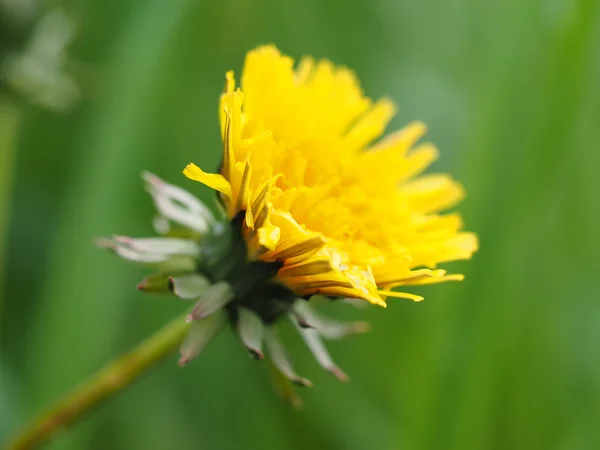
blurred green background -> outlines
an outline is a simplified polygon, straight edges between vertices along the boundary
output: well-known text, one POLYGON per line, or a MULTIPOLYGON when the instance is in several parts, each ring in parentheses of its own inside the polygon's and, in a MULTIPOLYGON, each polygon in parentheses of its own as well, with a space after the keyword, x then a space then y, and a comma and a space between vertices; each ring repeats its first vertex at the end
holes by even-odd
POLYGON ((210 200, 213 194, 182 176, 181 170, 190 160, 209 168, 217 165, 220 151, 216 104, 227 68, 239 72, 246 51, 261 43, 274 43, 293 57, 310 54, 355 68, 369 96, 390 95, 401 107, 392 129, 412 119, 424 119, 443 156, 431 170, 449 170, 466 185, 468 196, 460 208, 468 228, 480 233, 481 249, 472 261, 450 266, 468 276, 463 283, 420 288, 426 302, 393 301, 387 309, 329 308, 335 316, 365 317, 375 325, 371 333, 328 346, 353 381, 347 385, 322 372, 296 336, 288 339, 298 370, 316 383, 315 389, 301 391, 306 407, 296 412, 273 393, 266 365, 250 360, 231 332, 222 333, 197 361, 181 370, 174 356, 137 384, 53 442, 49 449, 454 449, 599 449, 600 445, 600 300, 596 283, 600 264, 600 187, 600 3, 595 0, 466 0, 276 1, 122 0, 49 2, 0 0, 0 58, 8 62, 11 52, 23 50, 38 18, 59 5, 77 22, 78 30, 63 68, 81 89, 80 99, 60 111, 39 103, 37 90, 19 88, 5 78, 0 89, 0 440, 107 360, 125 350, 181 312, 184 305, 166 298, 145 296, 134 289, 145 272, 93 247, 93 237, 114 233, 149 235, 153 208, 138 176, 145 168, 210 200))

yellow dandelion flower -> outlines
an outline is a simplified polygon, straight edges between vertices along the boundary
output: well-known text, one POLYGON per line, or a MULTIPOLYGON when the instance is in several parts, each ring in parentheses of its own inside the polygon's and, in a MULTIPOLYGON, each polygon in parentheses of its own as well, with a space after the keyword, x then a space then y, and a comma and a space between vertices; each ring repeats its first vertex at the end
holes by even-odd
POLYGON ((436 268, 439 263, 470 258, 477 248, 477 235, 462 231, 461 216, 447 211, 464 197, 464 189, 447 174, 419 175, 439 156, 436 147, 430 143, 418 143, 427 130, 422 122, 414 122, 380 139, 396 108, 387 97, 375 102, 364 95, 353 72, 328 61, 303 58, 295 68, 293 59, 283 55, 273 46, 262 46, 248 53, 241 77, 241 86, 236 88, 233 72, 228 72, 220 104, 221 129, 224 146, 222 167, 219 174, 207 173, 192 163, 183 170, 185 175, 218 191, 230 219, 238 217, 250 259, 280 264, 275 277, 299 297, 319 293, 327 296, 360 298, 385 307, 387 296, 406 298, 418 301, 422 298, 413 294, 393 291, 395 287, 436 283, 463 279, 461 274, 449 274, 436 268))
POLYGON ((181 365, 189 363, 228 322, 253 357, 261 360, 264 346, 280 378, 308 387, 311 381, 297 375, 278 336, 277 325, 283 317, 292 321, 321 366, 342 380, 348 379, 332 360, 320 338, 335 339, 368 330, 365 322, 343 323, 321 316, 312 306, 315 293, 334 299, 361 299, 384 307, 387 296, 421 301, 421 296, 393 289, 463 279, 461 274, 448 274, 436 264, 470 257, 477 247, 476 235, 463 231, 460 215, 446 211, 461 199, 465 193, 460 185, 444 174, 419 175, 438 155, 433 144, 418 142, 425 132, 425 126, 417 121, 379 140, 396 109, 389 99, 374 102, 364 96, 353 73, 324 61, 317 62, 305 57, 295 69, 293 61, 270 45, 249 52, 238 89, 232 72, 228 72, 219 110, 224 152, 219 173, 208 173, 191 163, 184 170, 185 175, 217 191, 227 215, 220 219, 190 193, 151 174, 143 175, 158 212, 155 228, 160 237, 135 239, 118 235, 98 242, 123 258, 152 268, 156 271, 137 286, 147 292, 170 292, 179 298, 195 302, 186 319, 192 323, 186 340, 181 347, 181 365))

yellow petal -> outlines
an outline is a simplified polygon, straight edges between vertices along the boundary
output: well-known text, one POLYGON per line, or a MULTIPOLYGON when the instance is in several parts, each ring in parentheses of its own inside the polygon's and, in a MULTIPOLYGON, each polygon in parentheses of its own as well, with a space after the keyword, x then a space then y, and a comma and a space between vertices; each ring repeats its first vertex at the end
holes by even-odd
POLYGON ((231 186, 229 182, 222 175, 205 173, 196 165, 191 163, 186 166, 183 172, 185 176, 195 181, 197 181, 211 188, 220 192, 229 199, 232 197, 231 186))
POLYGON ((244 101, 244 96, 239 87, 237 90, 225 93, 221 95, 220 104, 220 114, 221 134, 224 147, 223 164, 224 168, 223 173, 227 178, 229 175, 229 170, 235 163, 235 159, 232 154, 234 153, 234 148, 240 144, 242 120, 242 105, 244 101))
POLYGON ((233 149, 232 126, 231 122, 232 114, 230 110, 227 107, 225 110, 225 118, 223 142, 224 149, 223 150, 223 165, 222 172, 227 180, 231 180, 232 175, 231 171, 236 162, 233 149))
POLYGON ((343 144, 349 151, 355 151, 363 148, 383 133, 388 123, 395 114, 396 110, 395 106, 391 100, 385 98, 378 101, 350 130, 344 139, 343 144))
POLYGON ((225 94, 233 92, 235 89, 235 83, 234 72, 231 70, 226 72, 226 79, 224 91, 225 94))
POLYGON ((377 285, 384 286, 388 289, 402 285, 413 284, 416 282, 426 278, 438 278, 442 277, 446 274, 446 270, 436 269, 438 270, 422 269, 410 271, 403 276, 401 275, 394 276, 390 273, 387 278, 376 277, 377 285))
POLYGON ((422 122, 418 121, 413 121, 401 129, 388 135, 375 145, 371 147, 369 151, 381 151, 389 149, 393 149, 397 154, 402 155, 406 153, 411 146, 412 146, 426 133, 427 129, 426 125, 422 122))
POLYGON ((333 270, 329 261, 325 260, 317 260, 315 261, 304 262, 290 266, 286 266, 279 270, 278 275, 280 277, 292 277, 311 276, 325 274, 333 270))
POLYGON ((254 228, 260 228, 269 215, 270 211, 272 205, 268 202, 270 190, 271 190, 274 182, 276 181, 277 177, 272 177, 261 184, 258 188, 258 192, 254 198, 251 205, 252 214, 254 218, 254 228))
POLYGON ((428 213, 443 210, 453 206, 464 197, 464 190, 462 186, 447 175, 443 174, 430 174, 414 180, 404 185, 401 189, 402 193, 407 196, 412 207, 416 210, 424 213, 428 213))
POLYGON ((299 84, 302 84, 307 82, 314 69, 315 63, 314 59, 310 57, 303 57, 300 61, 296 70, 296 79, 299 84))
POLYGON ((249 155, 244 165, 242 177, 240 183, 239 191, 237 195, 235 212, 246 209, 247 208, 249 192, 249 186, 252 170, 252 168, 249 162, 249 155))
POLYGON ((388 260, 383 264, 377 265, 372 268, 374 277, 378 285, 386 286, 411 276, 411 272, 409 266, 409 262, 404 259, 398 260, 388 260))
POLYGON ((398 174, 399 179, 407 179, 420 173, 428 167, 433 162, 438 158, 439 154, 438 150, 433 144, 425 143, 414 148, 407 156, 404 162, 404 166, 402 172, 398 174))
POLYGON ((436 256, 436 262, 440 263, 449 261, 470 259, 475 251, 478 249, 478 238, 474 233, 464 232, 463 233, 459 233, 447 240, 444 246, 436 256))
POLYGON ((385 290, 379 290, 377 291, 380 295, 384 296, 387 296, 396 298, 400 298, 412 300, 416 302, 419 302, 423 300, 423 297, 416 295, 407 293, 385 290))
POLYGON ((275 248, 280 239, 281 233, 279 228, 271 225, 272 224, 268 223, 257 230, 258 242, 260 246, 266 249, 271 250, 275 248))
MULTIPOLYGON (((253 229, 254 227, 254 216, 251 208, 246 208, 245 221, 246 225, 249 229, 253 229)), ((248 199, 247 204, 251 203, 250 202, 248 197, 248 199)))
POLYGON ((321 235, 315 235, 305 240, 293 242, 292 240, 283 241, 279 249, 268 256, 275 260, 284 260, 292 258, 298 258, 309 253, 311 253, 315 250, 323 246, 324 241, 321 235))
POLYGON ((411 280, 403 284, 406 285, 425 285, 434 284, 451 281, 464 281, 464 275, 460 274, 451 274, 439 277, 424 277, 420 279, 411 280))
POLYGON ((295 221, 291 214, 284 212, 273 210, 271 217, 274 225, 278 226, 282 231, 283 238, 274 250, 263 255, 262 259, 267 260, 272 260, 285 261, 289 259, 288 264, 300 262, 312 255, 324 245, 325 241, 321 234, 307 231, 295 221))

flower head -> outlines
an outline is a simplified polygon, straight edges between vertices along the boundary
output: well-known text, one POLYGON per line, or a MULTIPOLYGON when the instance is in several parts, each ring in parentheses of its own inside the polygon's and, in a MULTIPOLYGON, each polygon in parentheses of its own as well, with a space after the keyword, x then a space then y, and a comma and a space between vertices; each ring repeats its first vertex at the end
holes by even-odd
POLYGON ((305 57, 295 69, 291 59, 280 54, 273 46, 260 47, 247 55, 240 88, 236 89, 233 73, 228 72, 220 109, 224 154, 219 173, 206 173, 192 163, 184 169, 185 175, 217 190, 226 214, 218 219, 193 195, 150 174, 143 175, 158 212, 154 225, 160 237, 135 239, 118 235, 98 242, 124 258, 151 267, 155 272, 137 285, 140 290, 151 292, 170 292, 181 299, 194 301, 187 320, 192 323, 188 338, 181 347, 181 365, 197 355, 226 323, 230 323, 253 358, 262 359, 264 346, 279 374, 302 387, 311 383, 295 373, 276 331, 281 318, 290 318, 321 366, 343 381, 347 378, 332 360, 320 338, 336 339, 368 329, 364 322, 342 323, 321 316, 312 306, 317 297, 365 301, 384 306, 387 296, 421 300, 420 296, 391 290, 399 286, 428 284, 462 279, 462 275, 449 275, 436 264, 470 257, 477 247, 476 235, 461 231, 462 221, 457 213, 442 213, 462 198, 463 189, 447 175, 418 176, 438 155, 432 144, 417 144, 426 127, 417 121, 376 142, 395 110, 387 98, 374 103, 363 95, 352 72, 323 60, 317 63, 305 57))
POLYGON ((241 87, 236 89, 233 72, 227 73, 225 89, 220 102, 221 131, 224 144, 223 163, 219 174, 208 174, 192 163, 185 168, 184 175, 218 191, 230 218, 241 216, 241 228, 251 259, 281 264, 275 277, 299 296, 318 294, 358 298, 383 306, 387 296, 422 300, 414 294, 390 291, 393 287, 434 283, 463 279, 461 274, 446 275, 436 264, 470 257, 478 246, 474 233, 462 232, 462 220, 457 213, 442 213, 462 199, 465 191, 445 173, 417 177, 437 156, 437 149, 430 143, 417 144, 425 132, 424 123, 414 122, 376 142, 395 112, 394 104, 385 98, 375 102, 364 96, 353 73, 345 68, 335 67, 327 60, 316 62, 310 58, 303 58, 298 66, 272 46, 264 46, 248 53, 241 78, 241 87))

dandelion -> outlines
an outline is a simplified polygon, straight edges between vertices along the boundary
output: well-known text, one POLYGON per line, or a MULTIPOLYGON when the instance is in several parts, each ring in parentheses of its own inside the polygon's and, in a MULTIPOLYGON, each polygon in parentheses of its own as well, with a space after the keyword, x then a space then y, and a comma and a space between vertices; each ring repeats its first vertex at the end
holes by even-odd
POLYGON ((321 366, 342 380, 347 378, 330 357, 320 338, 337 339, 368 328, 362 322, 345 324, 321 316, 311 305, 315 296, 357 299, 385 307, 389 296, 419 301, 423 298, 405 290, 410 286, 462 280, 463 276, 437 268, 438 263, 470 258, 478 246, 475 234, 463 231, 459 214, 445 212, 464 197, 464 189, 447 174, 418 175, 439 155, 432 143, 418 143, 426 131, 423 122, 413 122, 398 131, 379 139, 396 110, 392 102, 385 98, 375 102, 364 96, 353 73, 324 60, 302 59, 298 66, 272 46, 262 46, 248 53, 241 78, 241 86, 237 88, 233 72, 228 72, 219 110, 223 145, 222 163, 217 173, 207 173, 193 163, 184 168, 184 175, 217 191, 224 218, 218 219, 192 194, 147 173, 144 177, 159 213, 155 228, 166 237, 141 239, 118 237, 101 243, 124 258, 156 267, 157 272, 137 286, 144 291, 169 290, 182 299, 196 301, 187 319, 193 326, 181 349, 181 365, 194 358, 226 323, 231 323, 252 356, 262 360, 264 346, 275 366, 288 379, 302 386, 311 382, 297 375, 277 334, 276 324, 285 317, 292 321, 321 366))

